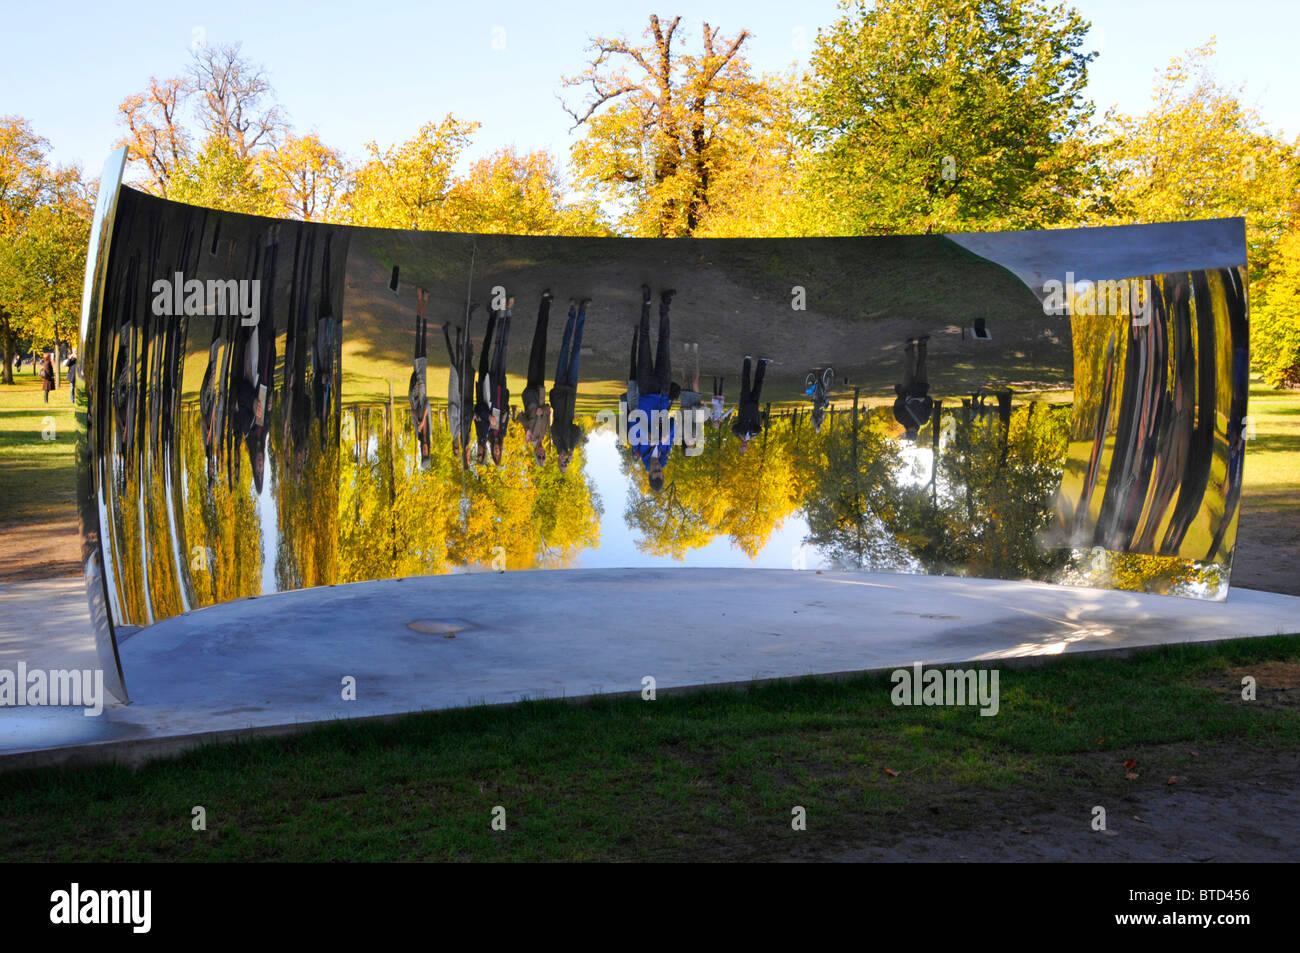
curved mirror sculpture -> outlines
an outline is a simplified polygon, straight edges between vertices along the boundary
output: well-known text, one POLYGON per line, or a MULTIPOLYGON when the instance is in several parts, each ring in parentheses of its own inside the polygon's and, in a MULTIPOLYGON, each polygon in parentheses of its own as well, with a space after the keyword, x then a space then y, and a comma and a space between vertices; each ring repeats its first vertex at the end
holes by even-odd
POLYGON ((838 568, 1026 579, 1224 599, 1236 531, 1246 424, 1248 332, 1242 220, 1022 233, 868 238, 685 240, 554 238, 392 231, 273 220, 180 205, 120 186, 120 153, 106 171, 91 251, 82 331, 83 513, 88 587, 102 647, 116 671, 116 639, 135 628, 206 605, 293 589, 416 574, 655 565, 838 568))

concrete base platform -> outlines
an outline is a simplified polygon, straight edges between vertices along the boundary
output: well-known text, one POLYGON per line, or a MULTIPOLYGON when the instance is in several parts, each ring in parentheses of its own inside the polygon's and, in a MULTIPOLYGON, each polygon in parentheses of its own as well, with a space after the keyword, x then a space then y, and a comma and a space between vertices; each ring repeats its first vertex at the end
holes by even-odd
MULTIPOLYGON (((885 668, 1113 650, 1300 631, 1300 598, 1235 589, 1224 603, 1032 583, 885 574, 727 569, 545 571, 413 578, 291 592, 203 609, 141 630, 122 645, 122 663, 133 705, 112 705, 96 718, 70 708, 0 708, 0 768, 108 759, 132 762, 208 740, 334 720, 521 700, 641 691, 644 676, 653 676, 659 691, 766 679, 835 674, 885 668), (344 700, 344 680, 355 679, 356 699, 344 700)), ((80 648, 65 660, 53 658, 49 641, 9 636, 0 645, 0 668, 27 657, 29 667, 87 664, 80 648)))

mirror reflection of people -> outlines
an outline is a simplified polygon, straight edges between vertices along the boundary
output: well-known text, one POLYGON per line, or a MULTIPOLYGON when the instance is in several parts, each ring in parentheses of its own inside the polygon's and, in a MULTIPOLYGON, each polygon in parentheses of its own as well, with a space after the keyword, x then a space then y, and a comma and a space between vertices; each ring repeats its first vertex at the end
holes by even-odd
MULTIPOLYGON (((828 389, 833 380, 833 368, 826 366, 820 366, 810 371, 805 379, 805 395, 810 396, 812 400, 811 420, 815 432, 820 433, 825 417, 826 409, 830 403, 828 389)), ((794 414, 797 419, 798 412, 794 414)))
MULTIPOLYGON (((549 324, 549 314, 552 294, 548 288, 542 292, 530 353, 527 382, 522 395, 523 411, 521 418, 525 441, 532 448, 536 462, 539 466, 545 464, 545 438, 550 421, 551 411, 546 402, 545 377, 546 344, 549 324)), ((566 330, 566 340, 571 327, 572 313, 571 309, 570 325, 566 330)))
POLYGON ((471 330, 473 313, 479 304, 471 300, 467 305, 464 326, 456 328, 454 342, 447 323, 443 324, 444 337, 449 355, 448 422, 452 437, 453 453, 460 457, 464 468, 469 468, 469 444, 474 406, 474 372, 472 366, 472 347, 471 330))
POLYGON ((420 451, 420 463, 422 470, 430 466, 430 435, 431 431, 430 410, 427 387, 427 292, 423 289, 417 289, 413 367, 408 388, 408 399, 411 407, 412 421, 420 451))
POLYGON ((658 339, 652 362, 649 330, 651 287, 643 283, 641 316, 637 335, 633 343, 633 365, 636 369, 637 409, 645 414, 645 427, 629 426, 629 439, 647 472, 650 489, 657 494, 663 487, 663 467, 669 456, 675 436, 675 426, 671 414, 675 386, 671 379, 670 306, 676 292, 670 289, 662 291, 660 298, 658 339))
POLYGON ((256 491, 259 495, 263 490, 265 467, 265 450, 269 429, 268 407, 274 395, 272 374, 276 362, 275 329, 273 322, 272 294, 275 286, 278 246, 273 236, 263 251, 261 320, 247 329, 240 323, 237 332, 237 346, 242 345, 241 359, 236 362, 241 369, 235 380, 233 389, 234 407, 231 417, 236 436, 244 439, 256 491))
MULTIPOLYGON (((579 377, 579 362, 583 332, 589 298, 583 298, 575 305, 571 300, 559 355, 554 384, 549 395, 552 412, 551 437, 556 450, 558 466, 561 474, 565 473, 577 446, 585 439, 585 435, 575 421, 576 400, 579 377)), ((538 463, 544 462, 539 450, 538 463)))
POLYGON ((484 390, 487 403, 487 439, 490 444, 493 463, 499 466, 502 459, 503 444, 510 417, 510 397, 506 367, 509 339, 514 303, 514 297, 509 297, 504 310, 496 312, 497 320, 488 374, 484 384, 484 390))
POLYGON ((334 382, 334 369, 339 325, 336 319, 331 287, 331 249, 333 234, 327 234, 325 240, 320 293, 316 322, 316 337, 311 349, 312 371, 312 390, 314 410, 318 420, 322 445, 331 437, 329 424, 333 415, 335 393, 334 382))
POLYGON ((910 441, 914 441, 920 428, 929 421, 933 408, 933 401, 928 394, 929 389, 926 354, 929 335, 907 338, 904 350, 904 374, 901 384, 895 385, 896 399, 893 405, 893 416, 905 429, 904 438, 910 441))
POLYGON ((740 439, 740 452, 746 452, 751 440, 762 432, 763 424, 761 409, 761 394, 766 366, 771 363, 770 359, 760 359, 751 379, 753 356, 745 355, 742 366, 741 390, 736 413, 736 418, 732 425, 732 432, 740 439))
POLYGON ((720 427, 730 414, 725 408, 725 395, 724 391, 725 377, 714 377, 709 420, 715 427, 720 427))
POLYGON ((705 416, 700 388, 699 342, 686 342, 685 350, 692 362, 690 371, 683 369, 683 379, 680 395, 679 406, 682 414, 683 426, 682 444, 684 453, 692 456, 703 441, 702 420, 705 416))
POLYGON ((475 391, 473 422, 476 441, 477 463, 481 465, 485 462, 491 422, 490 404, 488 393, 488 381, 493 340, 497 323, 497 311, 489 308, 488 321, 480 354, 475 391))

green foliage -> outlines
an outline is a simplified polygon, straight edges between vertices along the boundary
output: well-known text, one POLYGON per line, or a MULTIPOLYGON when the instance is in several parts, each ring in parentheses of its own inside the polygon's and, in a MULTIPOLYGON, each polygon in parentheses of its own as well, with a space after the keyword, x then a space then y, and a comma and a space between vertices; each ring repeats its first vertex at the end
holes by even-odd
POLYGON ((488 234, 591 236, 611 234, 598 205, 590 200, 566 201, 564 180, 552 157, 544 151, 521 154, 513 148, 505 148, 473 163, 467 175, 454 181, 448 196, 449 223, 458 231, 488 234))
POLYGON ((344 201, 352 224, 390 228, 436 230, 448 230, 452 218, 448 203, 453 181, 453 168, 479 124, 460 120, 449 114, 439 123, 426 123, 411 140, 382 150, 373 141, 367 144, 369 159, 358 171, 344 201))
POLYGON ((26 346, 65 345, 76 339, 92 198, 77 169, 51 166, 47 160, 49 143, 35 134, 28 122, 19 117, 0 118, 0 360, 4 360, 0 373, 6 383, 12 383, 12 356, 20 342, 26 346))
POLYGON ((1107 115, 1107 128, 1112 132, 1103 149, 1110 175, 1115 210, 1108 221, 1144 223, 1241 216, 1246 218, 1248 253, 1252 282, 1263 277, 1288 226, 1300 171, 1295 148, 1264 127, 1257 113, 1240 102, 1240 91, 1218 85, 1210 68, 1215 46, 1212 42, 1172 61, 1159 79, 1150 111, 1141 116, 1107 115))
POLYGON ((754 150, 780 117, 776 98, 766 82, 753 74, 740 52, 750 34, 745 30, 728 39, 704 22, 699 55, 680 52, 680 16, 667 23, 652 15, 642 45, 621 38, 595 38, 590 50, 596 55, 582 74, 565 78, 564 85, 590 91, 582 106, 566 109, 587 134, 572 147, 571 162, 577 181, 624 209, 619 225, 624 234, 653 237, 682 237, 698 234, 719 198, 719 182, 765 163, 768 157, 754 150))
POLYGON ((1082 50, 1088 24, 1067 6, 1048 8, 1033 0, 884 0, 870 7, 862 0, 845 0, 843 16, 817 37, 806 96, 809 141, 816 151, 810 181, 809 212, 819 234, 869 234, 1054 226, 1074 214, 1077 197, 1090 191, 1093 156, 1084 136, 1092 105, 1082 100, 1091 53, 1082 50))
POLYGON ((1255 308, 1251 328, 1252 358, 1266 381, 1273 386, 1300 386, 1300 231, 1293 231, 1281 240, 1272 272, 1268 277, 1263 302, 1255 308))
POLYGON ((180 162, 170 182, 169 197, 175 201, 233 212, 270 216, 277 211, 277 202, 271 185, 262 178, 256 157, 243 157, 229 140, 213 136, 197 154, 180 162))

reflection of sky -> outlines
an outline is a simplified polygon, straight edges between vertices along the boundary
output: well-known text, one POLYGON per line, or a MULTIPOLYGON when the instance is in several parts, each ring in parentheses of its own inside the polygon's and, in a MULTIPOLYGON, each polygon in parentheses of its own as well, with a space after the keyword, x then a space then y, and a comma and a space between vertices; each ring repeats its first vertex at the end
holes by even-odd
POLYGON ((279 539, 278 514, 275 494, 271 488, 271 474, 276 463, 272 458, 273 454, 269 439, 265 448, 264 472, 267 476, 262 493, 258 496, 255 485, 250 476, 248 492, 254 495, 257 507, 261 528, 262 568, 262 593, 267 594, 278 592, 278 588, 275 575, 277 547, 279 539))
MULTIPOLYGON (((612 430, 598 431, 590 436, 586 445, 586 473, 604 506, 601 522, 599 548, 582 552, 574 568, 682 567, 796 568, 819 569, 831 568, 829 563, 814 549, 803 545, 809 530, 802 512, 794 512, 770 536, 766 545, 752 561, 724 535, 717 537, 705 546, 689 551, 682 562, 666 556, 656 558, 637 549, 638 534, 623 519, 631 481, 621 472, 621 458, 617 448, 617 435, 612 430), (797 565, 797 558, 802 553, 803 565, 797 565)), ((671 480, 671 463, 664 471, 671 480)))
POLYGON ((927 446, 922 446, 917 442, 901 440, 896 440, 897 451, 901 459, 901 464, 895 472, 895 479, 899 486, 927 486, 931 479, 933 464, 933 450, 927 446))

